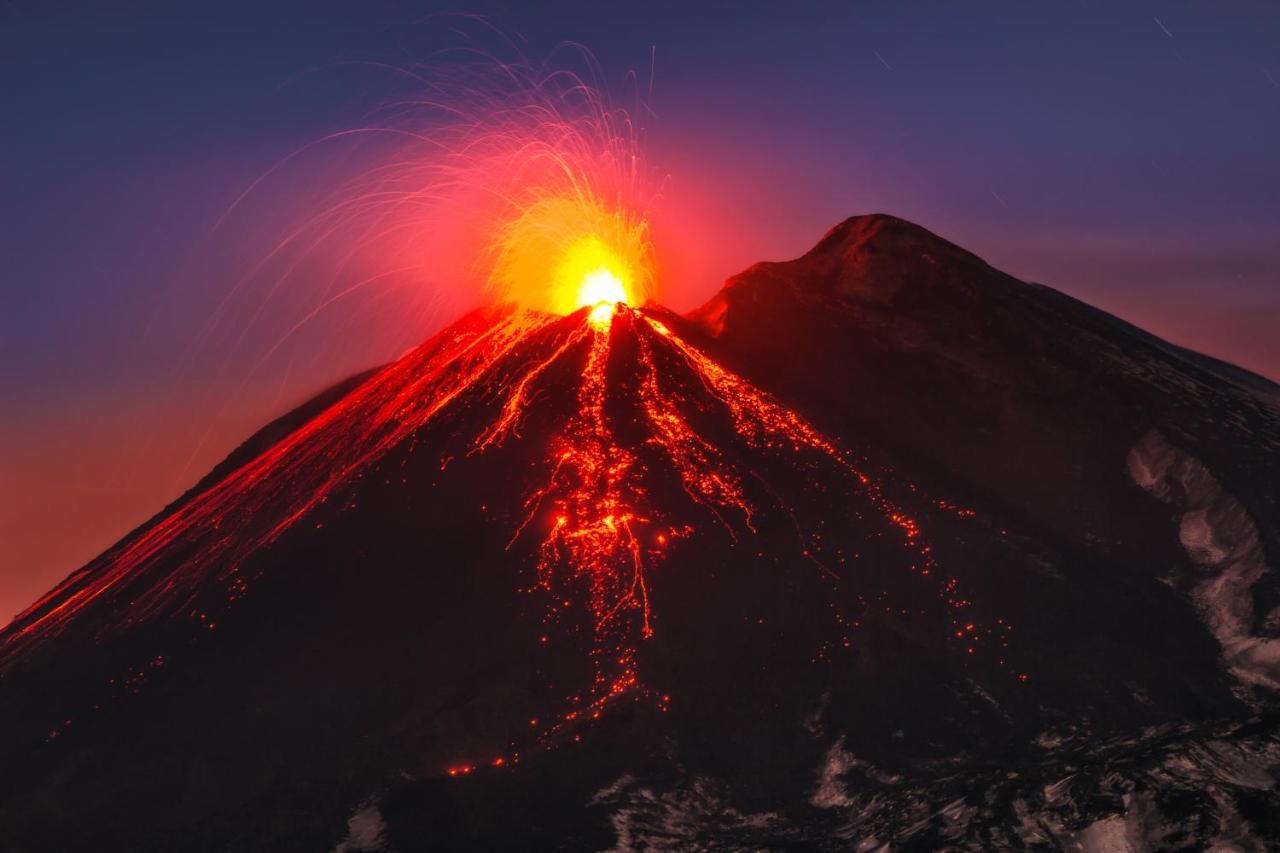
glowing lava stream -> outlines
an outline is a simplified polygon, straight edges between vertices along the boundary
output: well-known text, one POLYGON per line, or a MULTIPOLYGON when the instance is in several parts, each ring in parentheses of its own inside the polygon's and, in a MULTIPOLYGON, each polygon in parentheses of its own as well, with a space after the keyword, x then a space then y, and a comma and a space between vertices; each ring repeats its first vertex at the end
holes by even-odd
MULTIPOLYGON (((592 620, 595 677, 589 697, 573 697, 579 708, 564 714, 563 721, 598 715, 605 704, 629 690, 642 689, 637 660, 639 642, 653 635, 645 554, 638 529, 670 523, 669 513, 652 505, 642 483, 644 473, 635 454, 620 442, 609 422, 607 370, 615 322, 624 322, 634 331, 640 379, 636 393, 649 438, 644 445, 656 448, 677 476, 686 495, 716 519, 735 540, 740 527, 754 532, 753 512, 743 480, 749 474, 688 422, 679 405, 688 402, 666 383, 657 359, 662 348, 728 413, 738 439, 759 451, 825 459, 859 486, 867 501, 901 532, 903 544, 916 553, 915 569, 930 576, 936 565, 916 523, 901 510, 829 440, 798 415, 711 360, 650 314, 608 301, 595 306, 572 335, 545 360, 532 367, 511 390, 493 427, 476 440, 473 450, 482 451, 509 438, 528 408, 534 386, 552 365, 577 346, 587 348, 575 412, 559 430, 549 449, 549 480, 528 499, 526 516, 510 542, 518 540, 548 505, 554 519, 539 546, 538 582, 550 601, 548 617, 554 621, 560 608, 571 605, 574 583, 584 586, 592 620)), ((969 604, 955 595, 954 579, 939 587, 942 598, 954 610, 969 604)), ((687 524, 658 535, 663 545, 670 536, 686 535, 694 529, 687 524)), ((803 531, 799 531, 803 556, 814 559, 803 531)), ((837 576, 813 559, 816 566, 833 578, 837 576)))
MULTIPOLYGON (((651 313, 606 301, 567 317, 510 309, 476 312, 380 371, 280 442, 67 580, 14 620, 0 636, 0 672, 37 644, 63 633, 86 608, 103 608, 105 632, 120 631, 162 615, 187 614, 204 629, 216 628, 215 605, 240 598, 252 579, 241 572, 247 558, 276 540, 419 430, 467 407, 489 413, 487 425, 464 441, 474 455, 519 438, 519 429, 566 372, 577 377, 573 409, 551 428, 544 482, 529 496, 508 548, 527 535, 535 540, 537 586, 546 594, 548 623, 584 618, 591 632, 592 684, 566 698, 569 708, 543 733, 548 737, 579 718, 599 716, 605 704, 624 694, 643 691, 638 659, 640 644, 654 633, 646 561, 658 558, 670 538, 690 535, 695 528, 671 506, 656 507, 646 489, 660 466, 674 473, 684 493, 735 538, 753 529, 755 513, 745 483, 753 472, 689 418, 715 409, 732 431, 726 438, 805 470, 825 460, 900 534, 914 569, 927 576, 936 566, 915 522, 882 495, 876 483, 855 467, 838 447, 794 412, 719 365, 651 313), (616 392, 638 411, 639 443, 619 437, 608 406, 616 392), (609 368, 619 333, 635 351, 625 387, 610 387, 609 368)), ((954 581, 940 581, 937 592, 953 610, 968 606, 954 591, 954 581)), ((807 533, 797 525, 800 553, 817 561, 807 533)), ((447 430, 468 419, 444 420, 447 430)))
POLYGON ((538 575, 540 585, 549 592, 556 592, 556 567, 565 566, 571 574, 587 580, 588 603, 594 623, 593 662, 596 671, 593 695, 595 705, 638 685, 635 644, 628 641, 628 617, 638 612, 642 639, 651 636, 648 595, 640 547, 632 525, 648 521, 637 508, 641 495, 629 475, 637 459, 615 441, 605 411, 607 390, 606 373, 613 318, 622 307, 618 303, 602 302, 591 308, 581 333, 589 338, 587 358, 579 391, 579 408, 550 448, 553 465, 550 481, 530 499, 526 526, 540 507, 549 500, 555 503, 555 521, 539 549, 538 575))

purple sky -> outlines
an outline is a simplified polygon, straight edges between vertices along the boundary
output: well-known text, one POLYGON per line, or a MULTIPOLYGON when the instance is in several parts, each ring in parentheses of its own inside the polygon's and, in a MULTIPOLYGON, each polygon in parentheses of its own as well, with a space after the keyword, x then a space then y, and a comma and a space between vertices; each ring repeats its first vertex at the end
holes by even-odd
MULTIPOLYGON (((883 210, 917 221, 1020 277, 1050 284, 1180 343, 1280 378, 1280 6, 1270 3, 983 4, 569 3, 476 5, 538 58, 566 39, 589 46, 619 89, 629 68, 646 78, 655 56, 649 135, 651 161, 669 175, 669 203, 707 236, 662 259, 671 307, 691 308, 751 261, 798 256, 845 215, 883 210)), ((15 0, 0 10, 4 180, 0 201, 0 400, 0 619, 6 618, 175 496, 263 421, 349 371, 395 356, 448 318, 457 305, 402 287, 317 324, 264 365, 258 360, 306 294, 281 292, 247 332, 247 307, 211 327, 209 315, 338 166, 334 154, 275 181, 216 233, 212 226, 248 184, 299 146, 356 121, 387 80, 344 59, 418 59, 446 25, 431 3, 118 4, 112 13, 15 0)))

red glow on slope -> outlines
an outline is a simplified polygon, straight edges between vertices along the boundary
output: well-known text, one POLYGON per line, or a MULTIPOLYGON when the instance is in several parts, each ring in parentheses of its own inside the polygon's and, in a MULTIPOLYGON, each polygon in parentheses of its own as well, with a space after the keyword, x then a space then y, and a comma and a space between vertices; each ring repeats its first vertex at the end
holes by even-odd
MULTIPOLYGON (((105 597, 127 607, 124 623, 141 623, 158 615, 182 611, 208 582, 224 585, 228 602, 244 594, 246 580, 238 572, 246 557, 271 544, 365 466, 410 435, 470 387, 539 320, 532 315, 506 315, 489 324, 479 318, 435 339, 382 371, 288 437, 141 534, 77 572, 14 619, 6 629, 0 667, 30 645, 58 635, 82 609, 105 597), (177 547, 192 547, 192 555, 178 570, 160 571, 159 560, 177 547), (255 516, 278 519, 266 528, 254 523, 255 516)), ((188 615, 211 630, 217 625, 195 609, 188 615)))

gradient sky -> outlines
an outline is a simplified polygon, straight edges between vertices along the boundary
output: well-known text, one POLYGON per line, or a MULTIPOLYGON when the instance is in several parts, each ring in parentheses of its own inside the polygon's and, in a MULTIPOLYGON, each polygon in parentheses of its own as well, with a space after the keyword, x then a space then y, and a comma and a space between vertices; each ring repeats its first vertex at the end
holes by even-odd
MULTIPOLYGON (((464 7, 523 37, 528 55, 540 58, 564 40, 587 45, 620 88, 629 68, 654 81, 648 125, 650 160, 669 177, 667 196, 700 236, 660 261, 669 280, 663 300, 682 310, 710 296, 725 277, 757 260, 796 257, 846 215, 883 210, 917 221, 1021 278, 1047 283, 1174 340, 1277 378, 1280 370, 1280 7, 1274 3, 929 3, 483 3, 464 7)), ((250 208, 215 233, 213 225, 252 181, 306 142, 353 122, 386 80, 346 65, 346 60, 415 59, 446 24, 432 3, 103 3, 88 11, 44 0, 0 3, 3 187, 0 202, 0 621, 169 501, 264 421, 349 371, 386 360, 438 327, 454 307, 425 292, 397 291, 349 316, 321 324, 269 367, 254 368, 264 340, 223 329, 206 336, 209 316, 238 275, 265 251, 271 226, 297 215, 328 167, 320 165, 264 190, 250 208)))

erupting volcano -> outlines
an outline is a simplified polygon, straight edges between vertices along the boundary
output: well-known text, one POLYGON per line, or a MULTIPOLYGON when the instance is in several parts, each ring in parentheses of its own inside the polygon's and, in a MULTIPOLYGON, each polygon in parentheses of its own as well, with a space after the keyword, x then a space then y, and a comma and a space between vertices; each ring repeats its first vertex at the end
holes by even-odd
POLYGON ((848 219, 796 262, 756 265, 685 317, 646 302, 653 280, 609 242, 560 241, 566 260, 534 288, 468 314, 395 362, 343 382, 258 433, 180 500, 53 590, 4 629, 0 684, 6 777, 0 826, 22 848, 414 850, 464 846, 736 848, 894 846, 971 848, 1085 844, 1114 831, 1139 832, 1165 846, 1273 838, 1274 791, 1261 769, 1275 761, 1275 577, 1266 560, 1277 542, 1275 476, 1280 427, 1277 389, 1262 379, 1176 348, 1045 288, 1017 282, 924 230, 888 216, 848 219), (76 801, 76 822, 53 818, 76 801))
POLYGON ((289 331, 390 272, 441 270, 466 283, 473 309, 397 359, 343 381, 258 432, 182 497, 49 592, 0 631, 0 846, 15 850, 335 850, 344 853, 454 849, 1075 849, 1139 837, 1152 849, 1259 848, 1280 841, 1276 724, 1280 673, 1280 388, 1260 377, 1173 346, 1050 289, 1016 280, 924 229, 888 215, 857 216, 835 226, 801 259, 751 266, 691 313, 664 309, 654 182, 631 119, 578 77, 500 64, 463 87, 441 80, 388 109, 394 120, 338 135, 385 135, 403 144, 280 241, 254 272, 280 264, 293 276, 314 246, 338 244, 340 258, 320 304, 289 331))

